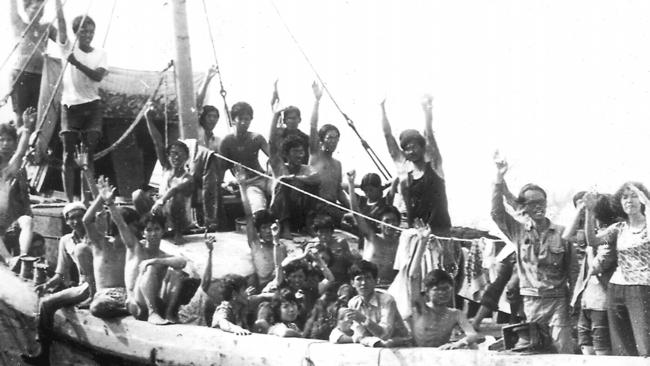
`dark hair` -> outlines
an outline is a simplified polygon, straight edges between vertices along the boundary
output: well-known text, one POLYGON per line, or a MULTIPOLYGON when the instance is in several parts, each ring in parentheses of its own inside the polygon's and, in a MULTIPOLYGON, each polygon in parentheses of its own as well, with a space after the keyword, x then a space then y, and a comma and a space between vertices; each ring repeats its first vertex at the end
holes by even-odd
POLYGON ((18 140, 17 131, 15 127, 8 123, 0 123, 0 135, 5 135, 14 140, 15 143, 18 140))
POLYGON ((585 191, 579 191, 574 195, 572 199, 574 207, 578 207, 577 206, 578 201, 582 199, 587 192, 585 191))
POLYGON ((287 136, 282 143, 282 152, 284 156, 288 155, 290 150, 294 148, 299 147, 304 148, 303 141, 298 135, 292 134, 288 136, 287 136))
POLYGON ((298 118, 301 118, 301 113, 300 109, 295 106, 289 106, 284 109, 284 116, 286 119, 286 116, 293 113, 296 114, 298 118))
POLYGON ((383 216, 387 214, 391 214, 395 215, 399 222, 401 222, 401 212, 394 206, 388 206, 381 211, 380 218, 383 216))
POLYGON ((531 183, 524 185, 520 190, 517 198, 516 201, 518 204, 524 205, 526 204, 525 193, 529 191, 537 191, 543 194, 545 200, 546 198, 547 200, 547 195, 545 191, 539 186, 535 184, 531 183))
POLYGON ((149 224, 153 224, 158 225, 164 230, 166 227, 165 222, 166 224, 165 216, 159 213, 153 213, 149 212, 142 216, 140 220, 142 227, 146 227, 149 224))
POLYGON ((94 21, 90 16, 86 15, 79 15, 74 18, 72 22, 72 27, 73 33, 77 33, 83 21, 83 25, 84 27, 90 25, 91 25, 96 28, 96 25, 94 21))
POLYGON ((233 120, 242 115, 247 114, 251 116, 252 119, 253 115, 253 110, 250 104, 249 104, 245 102, 237 102, 232 106, 231 111, 231 117, 233 120))
POLYGON ((423 280, 424 289, 427 291, 436 286, 447 283, 453 286, 454 282, 453 278, 448 273, 443 270, 439 269, 435 269, 428 273, 427 273, 423 280))
POLYGON ((254 213, 253 216, 253 220, 254 226, 257 231, 259 231, 262 225, 274 223, 275 219, 275 218, 271 213, 269 210, 265 209, 266 210, 260 210, 254 213))
POLYGON ((414 142, 422 147, 426 147, 426 141, 424 137, 419 131, 412 129, 408 129, 401 132, 399 136, 399 144, 401 149, 404 150, 409 143, 414 142))
POLYGON ((169 143, 165 150, 165 154, 168 156, 173 146, 174 147, 178 147, 179 148, 186 153, 188 160, 190 156, 190 152, 188 146, 183 142, 179 140, 177 140, 169 143))
POLYGON ((324 213, 320 213, 315 216, 313 223, 313 231, 317 231, 321 229, 329 229, 334 230, 335 226, 333 218, 329 215, 324 213))
MULTIPOLYGON (((620 213, 621 217, 626 220, 628 220, 628 216, 623 209, 622 204, 621 206, 621 201, 623 194, 628 188, 631 185, 635 186, 638 189, 648 197, 650 197, 650 193, 649 193, 647 188, 640 182, 628 181, 621 186, 616 192, 613 197, 613 202, 615 206, 615 210, 620 213)), ((645 216, 645 205, 641 204, 641 211, 645 216)))
MULTIPOLYGON (((138 228, 138 232, 142 230, 142 227, 140 223, 141 218, 137 211, 129 207, 122 206, 117 209, 127 225, 135 223, 138 228)), ((116 236, 120 234, 116 224, 114 220, 111 220, 110 230, 108 234, 112 236, 116 236)))
POLYGON ((222 291, 223 300, 228 301, 232 301, 234 294, 240 291, 247 286, 246 278, 240 275, 236 274, 228 274, 223 277, 223 293, 222 291))
POLYGON ((297 260, 290 262, 281 268, 283 272, 286 277, 293 273, 301 270, 307 275, 309 268, 308 264, 303 260, 297 260))
POLYGON ((613 200, 613 196, 609 194, 601 194, 598 198, 595 206, 593 211, 594 213, 594 217, 600 222, 602 227, 607 227, 619 221, 621 217, 626 214, 621 209, 620 213, 616 208, 615 202, 613 200))
POLYGON ((349 277, 352 279, 359 275, 369 274, 376 280, 378 276, 378 269, 377 265, 371 262, 364 260, 358 260, 353 263, 348 270, 349 277))
POLYGON ((276 322, 281 322, 281 307, 282 303, 293 303, 299 306, 299 302, 294 293, 290 290, 286 288, 282 288, 277 290, 271 302, 271 308, 276 322))
POLYGON ((319 140, 322 142, 325 138, 328 132, 331 131, 336 131, 340 138, 340 133, 339 129, 335 126, 331 124, 324 124, 318 131, 319 140))
POLYGON ((201 112, 199 116, 199 120, 198 121, 200 126, 205 129, 205 119, 209 113, 213 112, 217 114, 217 119, 219 119, 220 115, 219 110, 215 107, 211 105, 204 105, 201 112))

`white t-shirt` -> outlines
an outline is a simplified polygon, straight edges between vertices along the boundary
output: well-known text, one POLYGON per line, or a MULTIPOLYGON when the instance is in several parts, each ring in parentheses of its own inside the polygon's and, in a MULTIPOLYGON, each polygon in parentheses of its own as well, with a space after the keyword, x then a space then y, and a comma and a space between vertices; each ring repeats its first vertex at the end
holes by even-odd
MULTIPOLYGON (((73 65, 69 64, 66 68, 62 82, 63 86, 61 100, 61 104, 69 106, 81 104, 100 99, 99 94, 99 82, 94 81, 73 65)), ((93 51, 86 53, 79 49, 78 44, 75 44, 73 51, 72 49, 73 41, 68 38, 66 44, 60 45, 63 63, 67 59, 70 53, 74 53, 75 58, 81 63, 91 69, 102 68, 107 68, 107 56, 105 50, 98 48, 93 48, 93 51)))

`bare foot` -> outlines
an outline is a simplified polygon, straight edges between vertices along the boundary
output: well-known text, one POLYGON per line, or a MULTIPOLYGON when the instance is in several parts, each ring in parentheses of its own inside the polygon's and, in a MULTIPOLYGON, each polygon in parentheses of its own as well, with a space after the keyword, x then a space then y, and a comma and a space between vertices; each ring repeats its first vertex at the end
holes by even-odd
POLYGON ((149 316, 147 320, 148 322, 153 324, 156 325, 167 325, 172 323, 162 317, 161 316, 154 312, 152 312, 149 316))
POLYGON ((167 316, 166 314, 166 320, 171 324, 176 324, 180 323, 180 321, 177 315, 168 314, 167 316))

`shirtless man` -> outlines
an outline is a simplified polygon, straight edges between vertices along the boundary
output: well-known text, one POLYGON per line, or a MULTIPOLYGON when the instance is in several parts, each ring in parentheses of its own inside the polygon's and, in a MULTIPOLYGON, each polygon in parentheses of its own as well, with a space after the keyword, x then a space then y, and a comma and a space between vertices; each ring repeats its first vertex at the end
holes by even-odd
POLYGON ((69 283, 70 270, 74 266, 79 274, 78 284, 68 287, 42 299, 39 306, 38 332, 41 345, 41 353, 36 356, 22 356, 25 362, 38 365, 49 364, 49 350, 52 339, 52 330, 55 312, 64 307, 79 304, 92 296, 92 289, 94 285, 91 253, 86 242, 85 231, 82 220, 86 210, 84 205, 80 202, 73 202, 66 205, 63 209, 63 215, 67 225, 72 228, 72 232, 61 237, 59 244, 57 265, 54 276, 44 284, 36 286, 35 290, 40 296, 49 291, 55 290, 69 283))
POLYGON ((140 240, 136 237, 133 225, 128 225, 114 203, 115 189, 111 186, 106 178, 100 178, 97 184, 99 195, 108 206, 113 220, 127 249, 125 272, 125 279, 127 294, 127 308, 133 316, 140 320, 148 320, 151 324, 162 325, 176 322, 177 313, 179 305, 178 301, 183 275, 181 271, 186 266, 186 261, 183 257, 169 255, 159 248, 164 230, 165 222, 164 217, 155 213, 146 214, 140 223, 144 225, 144 239, 140 240))
MULTIPOLYGON (((320 197, 334 203, 340 202, 343 206, 348 207, 350 206, 348 198, 344 192, 341 185, 342 181, 342 170, 341 163, 332 156, 338 144, 340 136, 339 130, 334 126, 330 124, 325 124, 318 130, 318 113, 319 105, 323 92, 320 86, 315 81, 312 85, 315 98, 313 111, 311 119, 310 138, 310 165, 317 171, 321 178, 321 182, 319 192, 320 197)), ((321 203, 319 208, 320 212, 327 213, 334 219, 337 226, 339 225, 343 216, 343 211, 321 203)))
MULTIPOLYGON (((96 198, 84 216, 83 221, 93 254, 93 264, 96 287, 96 292, 90 305, 90 311, 92 315, 102 318, 110 318, 128 314, 125 307, 126 299, 126 291, 124 278, 125 270, 126 247, 118 234, 115 224, 111 225, 110 236, 107 234, 109 214, 102 210, 104 199, 98 195, 97 187, 93 188, 96 198)), ((132 209, 124 207, 120 209, 122 217, 133 232, 138 230, 137 226, 139 215, 132 209)), ((86 175, 85 164, 79 164, 90 186, 94 186, 91 178, 86 175)))

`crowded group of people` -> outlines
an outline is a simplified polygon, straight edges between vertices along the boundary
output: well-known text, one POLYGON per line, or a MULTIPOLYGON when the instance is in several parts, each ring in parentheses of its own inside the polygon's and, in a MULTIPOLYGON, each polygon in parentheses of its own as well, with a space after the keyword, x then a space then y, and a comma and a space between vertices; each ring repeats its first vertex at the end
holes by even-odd
POLYGON ((222 137, 212 133, 221 116, 217 107, 202 104, 205 89, 214 73, 209 72, 199 96, 199 141, 172 141, 166 146, 149 107, 144 116, 163 172, 158 191, 119 192, 121 196, 131 196, 134 208, 115 205, 117 192, 106 177, 95 177, 92 160, 102 129, 102 105, 98 86, 107 72, 106 52, 92 45, 95 25, 90 16, 77 16, 72 23, 73 38, 68 36, 61 0, 56 0, 57 27, 39 23, 43 0, 24 0, 27 23, 18 14, 17 0, 10 0, 10 14, 16 35, 27 34, 20 46, 12 100, 16 117, 14 123, 0 123, 0 161, 2 172, 0 205, 1 257, 16 271, 24 258, 44 256, 44 238, 34 232, 24 160, 36 121, 43 41, 48 37, 59 43, 68 65, 63 74, 61 105, 61 138, 64 146, 63 181, 69 203, 61 211, 72 232, 61 237, 55 275, 35 289, 41 294, 50 293, 40 302, 39 337, 43 352, 24 358, 30 362, 46 362, 55 310, 73 304, 100 318, 129 316, 158 325, 177 323, 209 326, 242 336, 254 333, 328 340, 334 343, 358 343, 371 347, 419 346, 452 349, 471 347, 481 341, 480 320, 493 310, 502 292, 519 305, 519 319, 535 324, 549 340, 549 351, 574 353, 572 313, 578 311, 577 340, 583 354, 649 355, 650 347, 650 242, 647 236, 648 189, 638 183, 626 183, 613 195, 583 191, 575 197, 576 219, 565 229, 546 218, 547 193, 536 184, 525 185, 515 197, 504 182, 508 162, 496 158, 497 175, 492 198, 492 217, 506 239, 517 248, 503 262, 499 277, 485 294, 479 314, 471 324, 463 311, 450 306, 458 289, 453 275, 439 268, 422 274, 423 255, 451 232, 441 154, 433 132, 432 97, 423 97, 424 133, 409 128, 395 138, 382 101, 382 129, 399 177, 386 183, 375 173, 366 173, 358 183, 355 171, 344 174, 341 162, 334 157, 341 132, 332 124, 319 125, 319 106, 323 91, 317 83, 312 84, 314 100, 308 135, 300 130, 301 110, 295 106, 281 107, 276 84, 271 103, 273 117, 268 138, 248 130, 255 116, 251 104, 236 102, 228 113, 234 124, 234 132, 222 137), (181 245, 184 235, 199 226, 213 232, 222 209, 218 203, 219 187, 229 170, 239 185, 246 218, 246 235, 256 273, 248 279, 235 273, 214 280, 211 258, 229 253, 213 253, 215 237, 205 236, 206 258, 200 280, 187 272, 187 259, 164 252, 159 247, 164 236, 181 245), (417 242, 402 266, 396 260, 400 239, 407 231, 417 242), (72 179, 78 170, 92 197, 75 198, 72 179), (337 230, 345 230, 359 237, 361 251, 355 252, 337 230), (397 281, 403 281, 408 299, 394 298, 387 289, 397 281), (286 243, 298 234, 312 238, 291 252, 286 243), (403 213, 392 204, 394 196, 401 195, 405 208, 403 213), (259 151, 268 156, 268 170, 259 163, 259 151), (453 334, 459 328, 465 336, 453 334))

